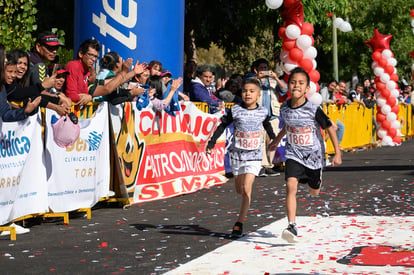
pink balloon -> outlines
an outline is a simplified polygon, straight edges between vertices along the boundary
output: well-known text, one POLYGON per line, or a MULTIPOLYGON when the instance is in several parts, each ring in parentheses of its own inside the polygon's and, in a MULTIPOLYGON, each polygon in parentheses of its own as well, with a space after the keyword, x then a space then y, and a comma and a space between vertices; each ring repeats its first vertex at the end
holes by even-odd
POLYGON ((289 57, 292 61, 297 62, 298 62, 302 59, 303 59, 304 54, 303 54, 302 50, 301 50, 297 48, 292 48, 289 52, 289 57))

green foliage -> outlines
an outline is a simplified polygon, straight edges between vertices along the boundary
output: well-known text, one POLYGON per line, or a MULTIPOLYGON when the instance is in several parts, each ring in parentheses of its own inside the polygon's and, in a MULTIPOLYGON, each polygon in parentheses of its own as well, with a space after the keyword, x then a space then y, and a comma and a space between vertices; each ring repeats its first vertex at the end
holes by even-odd
POLYGON ((0 3, 0 42, 8 49, 20 48, 26 50, 30 49, 35 39, 32 36, 32 32, 37 29, 35 14, 39 11, 35 8, 36 0, 2 0, 0 3))

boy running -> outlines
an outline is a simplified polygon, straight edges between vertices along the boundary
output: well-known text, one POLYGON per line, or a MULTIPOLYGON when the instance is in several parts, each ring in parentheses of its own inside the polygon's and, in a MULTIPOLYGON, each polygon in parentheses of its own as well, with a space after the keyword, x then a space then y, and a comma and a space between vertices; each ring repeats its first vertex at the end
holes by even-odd
MULTIPOLYGON (((253 78, 248 78, 243 81, 242 98, 243 102, 239 105, 235 105, 230 109, 226 115, 221 118, 221 123, 216 130, 207 145, 205 153, 210 154, 218 138, 229 124, 233 123, 234 129, 234 133, 229 151, 230 157, 230 164, 233 170, 235 177, 235 186, 236 192, 242 196, 242 200, 238 219, 233 228, 231 235, 237 238, 242 236, 243 228, 243 222, 249 208, 251 200, 252 185, 261 168, 262 156, 261 140, 262 140, 261 130, 263 126, 266 130, 270 138, 274 140, 275 136, 268 118, 268 110, 262 106, 257 105, 257 101, 260 95, 261 87, 257 79, 253 78)), ((274 141, 268 145, 277 145, 274 141)))
POLYGON ((322 168, 324 167, 325 153, 324 142, 320 128, 327 130, 335 149, 335 154, 332 160, 332 166, 342 164, 341 155, 335 130, 330 120, 319 106, 311 102, 306 98, 306 94, 309 90, 310 80, 309 76, 304 69, 297 67, 291 71, 288 82, 288 87, 291 94, 291 99, 287 100, 281 107, 280 114, 284 122, 284 127, 275 139, 275 145, 270 149, 276 149, 276 146, 285 135, 287 136, 286 149, 286 164, 285 169, 286 191, 286 205, 288 222, 288 226, 282 233, 282 238, 291 243, 296 242, 298 234, 295 221, 296 217, 296 195, 298 187, 298 183, 308 184, 309 193, 313 196, 319 195, 322 181, 322 168))

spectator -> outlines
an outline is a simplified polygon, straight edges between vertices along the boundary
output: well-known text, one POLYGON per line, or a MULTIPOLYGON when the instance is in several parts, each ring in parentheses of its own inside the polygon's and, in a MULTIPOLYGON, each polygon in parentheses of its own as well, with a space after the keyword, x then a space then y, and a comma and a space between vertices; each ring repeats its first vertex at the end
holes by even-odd
POLYGON ((163 68, 162 63, 160 61, 156 60, 152 60, 151 62, 150 60, 149 67, 151 68, 150 71, 150 76, 155 75, 161 75, 163 68))
MULTIPOLYGON (((285 82, 278 78, 277 74, 269 69, 269 64, 267 60, 263 58, 259 58, 252 65, 253 71, 255 74, 261 85, 261 95, 258 103, 263 106, 268 110, 268 116, 273 130, 276 135, 279 133, 279 117, 280 111, 279 96, 285 95, 287 92, 287 86, 285 82)), ((268 150, 267 148, 270 141, 269 137, 263 128, 262 131, 262 135, 264 138, 262 140, 263 155, 262 162, 262 168, 258 176, 275 176, 280 174, 276 170, 281 168, 281 164, 274 165, 272 162, 275 154, 275 150, 268 150)))
POLYGON ((64 89, 65 85, 66 77, 69 73, 66 69, 65 71, 65 66, 61 64, 55 64, 51 66, 49 66, 49 75, 54 69, 56 72, 56 77, 54 85, 49 89, 48 90, 49 93, 58 95, 63 103, 70 108, 72 104, 72 103, 71 99, 66 96, 65 95, 64 89))
POLYGON ((151 88, 148 92, 151 102, 155 110, 161 111, 166 109, 170 103, 174 95, 178 90, 178 89, 182 84, 182 78, 175 79, 169 84, 170 88, 167 94, 163 94, 167 92, 163 90, 164 82, 163 84, 162 76, 153 75, 149 79, 148 83, 151 88))
POLYGON ((207 88, 213 80, 213 74, 208 66, 202 66, 197 69, 196 74, 196 78, 191 82, 192 86, 190 92, 190 100, 197 102, 204 102, 208 104, 210 113, 214 113, 218 111, 221 106, 220 101, 213 95, 209 92, 207 88))
MULTIPOLYGON (((97 81, 102 80, 106 83, 112 80, 117 74, 121 72, 122 68, 122 60, 118 53, 114 52, 109 52, 102 57, 100 61, 100 71, 96 77, 97 81)), ((116 89, 109 94, 93 98, 94 101, 108 101, 115 105, 127 101, 131 101, 137 96, 145 92, 145 88, 143 88, 138 85, 133 85, 123 88, 119 86, 115 88, 116 89)))
POLYGON ((362 94, 364 90, 363 86, 361 83, 357 83, 355 87, 355 90, 353 90, 349 93, 348 98, 351 102, 357 102, 365 106, 365 105, 362 98, 362 94))
POLYGON ((56 35, 49 31, 42 31, 38 36, 36 41, 35 46, 29 54, 30 60, 30 76, 32 84, 41 83, 48 77, 47 72, 47 65, 50 63, 57 63, 57 52, 60 46, 62 45, 59 41, 57 35, 56 35))
POLYGON ((337 88, 339 89, 338 85, 336 81, 337 80, 331 80, 328 84, 327 86, 323 87, 320 91, 321 96, 322 98, 322 102, 325 103, 336 103, 336 97, 334 96, 334 92, 337 88))
POLYGON ((184 70, 184 75, 183 82, 184 80, 184 85, 183 90, 184 88, 184 94, 188 95, 190 94, 191 86, 191 81, 195 78, 195 74, 197 67, 197 63, 193 60, 189 60, 185 63, 184 70))
MULTIPOLYGON (((172 73, 166 69, 163 69, 162 73, 160 74, 163 84, 163 92, 164 94, 166 90, 169 83, 172 83, 172 73)), ((189 96, 188 96, 179 90, 178 89, 177 93, 179 100, 189 101, 190 100, 189 96)))
POLYGON ((150 76, 150 74, 151 66, 148 65, 141 74, 137 74, 128 82, 133 83, 137 83, 139 85, 143 85, 147 84, 148 80, 150 76))
MULTIPOLYGON (((12 50, 7 55, 8 61, 7 63, 8 67, 16 66, 16 74, 9 74, 7 81, 5 84, 7 92, 7 99, 10 101, 27 103, 28 99, 34 100, 36 97, 41 96, 40 106, 55 110, 60 115, 69 114, 71 106, 63 103, 58 95, 49 93, 45 89, 53 86, 56 79, 55 76, 48 78, 42 83, 37 83, 34 85, 28 85, 27 79, 30 73, 28 70, 29 57, 23 50, 12 50)), ((16 105, 16 107, 20 107, 20 105, 16 105)))
POLYGON ((122 70, 110 81, 106 82, 102 80, 96 81, 89 81, 89 77, 95 72, 93 68, 98 56, 101 47, 98 41, 93 39, 88 39, 82 42, 77 53, 78 59, 68 62, 66 69, 69 73, 66 82, 66 95, 78 105, 82 106, 91 101, 93 97, 107 95, 114 91, 117 87, 135 75, 143 72, 146 65, 136 62, 133 71, 128 71, 132 64, 132 59, 128 59, 122 63, 122 70), (87 86, 91 83, 90 87, 87 86))
POLYGON ((240 90, 239 82, 235 79, 229 79, 225 84, 224 88, 221 89, 217 91, 217 96, 218 94, 219 99, 223 100, 224 102, 241 103, 242 101, 241 97, 238 94, 240 90))

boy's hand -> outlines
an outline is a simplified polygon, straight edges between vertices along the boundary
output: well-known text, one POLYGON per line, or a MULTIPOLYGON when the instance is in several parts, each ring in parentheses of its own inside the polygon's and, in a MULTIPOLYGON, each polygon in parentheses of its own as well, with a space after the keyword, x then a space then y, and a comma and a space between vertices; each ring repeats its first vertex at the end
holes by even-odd
POLYGON ((25 114, 29 114, 33 112, 38 106, 39 105, 41 100, 41 96, 36 97, 33 101, 29 98, 28 103, 26 105, 25 110, 25 114))
POLYGON ((334 167, 332 166, 337 166, 342 164, 341 154, 339 153, 340 154, 335 154, 331 162, 331 166, 334 167))
POLYGON ((276 142, 276 138, 275 140, 271 140, 270 144, 268 144, 268 149, 273 151, 276 150, 278 144, 276 142))
POLYGON ((206 151, 205 149, 207 155, 210 155, 212 153, 212 149, 206 147, 206 151))

